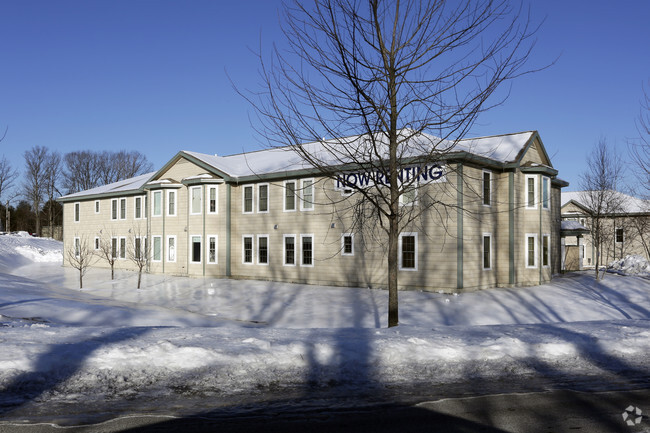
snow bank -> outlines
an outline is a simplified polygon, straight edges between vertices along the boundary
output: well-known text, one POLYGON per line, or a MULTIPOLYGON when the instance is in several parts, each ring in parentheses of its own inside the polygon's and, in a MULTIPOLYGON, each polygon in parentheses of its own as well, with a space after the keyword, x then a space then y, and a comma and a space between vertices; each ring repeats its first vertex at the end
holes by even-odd
POLYGON ((607 267, 607 271, 626 275, 650 276, 650 264, 643 256, 637 255, 630 255, 622 259, 611 262, 607 267))
POLYGON ((26 232, 19 232, 10 234, 0 235, 0 272, 10 272, 20 267, 34 263, 48 263, 57 262, 61 263, 63 259, 62 246, 62 242, 47 238, 37 238, 33 237, 26 232))

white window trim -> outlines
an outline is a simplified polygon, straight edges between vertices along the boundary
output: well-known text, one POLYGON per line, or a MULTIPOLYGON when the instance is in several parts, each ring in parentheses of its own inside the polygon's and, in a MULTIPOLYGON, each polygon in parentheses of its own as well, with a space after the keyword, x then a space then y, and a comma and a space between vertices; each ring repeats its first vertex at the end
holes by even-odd
POLYGON ((314 180, 313 178, 309 178, 305 179, 301 179, 300 184, 300 211, 313 211, 315 207, 315 192, 316 190, 314 180), (311 181, 312 197, 311 202, 306 202, 304 198, 305 183, 305 182, 311 181), (305 207, 305 203, 311 204, 310 208, 305 207))
POLYGON ((262 235, 257 235, 257 242, 256 246, 257 250, 257 262, 255 262, 259 265, 268 266, 270 262, 270 248, 269 235, 267 234, 260 234, 262 235), (259 240, 262 238, 266 238, 267 248, 267 262, 265 263, 259 262, 260 258, 259 249, 260 244, 259 240))
POLYGON ((402 206, 415 206, 418 204, 419 198, 419 185, 416 179, 415 181, 409 185, 410 186, 404 188, 402 194, 400 194, 399 199, 399 205, 402 206), (406 203, 404 201, 404 197, 409 188, 413 188, 415 194, 414 197, 413 201, 406 203))
POLYGON ((203 202, 202 186, 192 186, 189 190, 189 214, 192 215, 201 215, 202 213, 202 200, 203 202), (198 189, 200 193, 199 196, 199 201, 198 212, 193 212, 193 208, 192 204, 194 193, 192 192, 197 189, 198 189))
POLYGON ((284 187, 283 192, 283 212, 296 212, 296 211, 298 207, 297 202, 299 199, 299 197, 296 190, 297 190, 297 181, 295 180, 285 180, 283 184, 284 187), (287 196, 287 184, 289 183, 293 183, 294 185, 294 208, 292 209, 287 209, 287 204, 286 200, 287 196))
POLYGON ((127 218, 128 207, 127 204, 127 198, 125 197, 121 197, 123 198, 119 198, 119 204, 118 209, 119 215, 119 220, 126 220, 127 218), (122 213, 122 204, 124 204, 124 213, 122 213), (124 217, 122 217, 122 214, 124 214, 124 217))
MULTIPOLYGON (((144 243, 146 243, 146 237, 142 236, 135 236, 133 239, 134 257, 137 257, 137 240, 140 240, 140 250, 139 254, 141 259, 144 255, 145 256, 146 252, 144 248, 144 243)), ((148 258, 144 257, 145 262, 148 258)))
POLYGON ((614 226, 614 242, 617 246, 618 245, 625 243, 625 232, 623 227, 614 226), (617 235, 618 230, 622 230, 622 232, 623 240, 619 242, 617 239, 618 236, 617 235))
POLYGON ((203 260, 203 242, 202 235, 198 234, 191 234, 189 237, 188 260, 189 264, 193 265, 202 264, 203 260), (199 238, 200 247, 199 252, 199 261, 193 261, 193 250, 194 252, 193 240, 196 236, 199 238))
POLYGON ((255 185, 244 185, 242 188, 242 214, 251 214, 255 212, 255 185), (250 212, 245 210, 246 196, 246 189, 247 189, 250 188, 251 192, 251 208, 250 212))
POLYGON ((539 200, 538 175, 525 175, 525 209, 537 209, 539 200), (529 179, 534 179, 533 185, 534 191, 534 205, 532 206, 529 205, 529 179))
POLYGON ((111 199, 111 210, 110 208, 111 216, 111 221, 117 221, 119 218, 119 204, 118 199, 111 199), (113 209, 115 209, 115 213, 113 213, 113 209))
POLYGON ((206 244, 205 242, 206 250, 206 263, 209 264, 218 264, 218 253, 219 249, 218 244, 218 235, 214 234, 208 234, 210 235, 206 235, 206 244), (214 261, 210 261, 210 239, 211 239, 214 238, 215 240, 215 259, 214 261))
POLYGON ((400 234, 398 240, 398 262, 399 270, 404 271, 418 271, 419 263, 418 257, 419 255, 419 251, 418 232, 406 232, 400 234), (402 242, 402 238, 405 236, 415 236, 415 259, 414 268, 404 268, 402 263, 403 259, 402 242))
POLYGON ((165 256, 166 262, 170 263, 174 263, 177 261, 178 253, 178 247, 177 236, 175 235, 167 235, 166 240, 165 256), (174 249, 175 247, 174 255, 174 259, 172 260, 169 259, 169 248, 170 244, 169 240, 174 238, 174 249))
POLYGON ((539 248, 538 241, 538 234, 534 233, 526 233, 525 238, 525 267, 529 269, 534 269, 538 268, 539 263, 539 259, 538 248, 539 248), (529 258, 528 241, 530 237, 534 238, 534 265, 532 266, 529 265, 529 258))
POLYGON ((491 207, 493 200, 493 180, 494 176, 492 171, 488 170, 482 170, 481 187, 481 200, 482 206, 487 207, 491 207), (485 174, 489 174, 489 191, 488 204, 485 204, 485 198, 484 194, 485 186, 485 179, 484 181, 485 174))
POLYGON ((73 208, 73 219, 75 223, 79 223, 81 219, 81 203, 79 202, 75 202, 73 208))
POLYGON ((134 220, 144 219, 144 211, 143 207, 144 203, 143 196, 135 196, 133 202, 133 206, 134 212, 133 217, 134 215, 134 220), (137 208, 136 204, 138 199, 140 199, 140 217, 138 217, 136 213, 137 209, 137 208))
POLYGON ((487 271, 491 271, 493 268, 493 239, 491 233, 483 233, 482 240, 481 245, 482 243, 481 252, 482 252, 481 259, 481 264, 482 270, 487 271), (487 236, 490 239, 489 244, 490 251, 489 252, 489 266, 487 267, 484 266, 485 244, 484 240, 487 236))
POLYGON ((550 178, 546 177, 547 176, 542 176, 542 182, 540 194, 541 198, 541 203, 542 209, 546 211, 550 211, 551 205, 551 189, 550 178), (545 185, 547 186, 548 196, 548 200, 544 202, 544 195, 543 197, 545 185))
POLYGON ((114 261, 115 260, 119 258, 119 238, 117 237, 111 237, 111 257, 114 261), (113 248, 113 241, 115 241, 115 247, 113 251, 113 248))
POLYGON ((303 267, 314 267, 315 259, 315 241, 314 234, 300 234, 300 266, 303 267), (308 238, 310 237, 311 238, 312 250, 311 264, 304 264, 303 261, 304 257, 303 256, 303 240, 304 238, 308 238))
POLYGON ((219 212, 219 195, 218 186, 216 185, 210 185, 207 189, 206 211, 207 214, 218 214, 219 212), (210 211, 210 194, 211 190, 215 190, 215 211, 210 211))
POLYGON ((269 213, 270 207, 270 184, 268 183, 260 183, 262 184, 257 184, 257 197, 258 201, 257 206, 257 213, 269 213), (265 211, 258 210, 260 209, 260 205, 259 201, 261 197, 260 190, 261 186, 266 186, 267 188, 267 210, 265 211))
POLYGON ((542 239, 541 250, 540 252, 542 257, 542 261, 541 264, 543 268, 550 268, 551 266, 551 238, 550 234, 543 234, 542 239), (548 245, 547 251, 546 253, 546 257, 544 257, 544 239, 547 239, 548 245), (544 258, 546 258, 548 264, 544 266, 544 258))
POLYGON ((166 203, 165 207, 167 216, 173 217, 177 216, 177 211, 178 195, 176 190, 172 189, 168 189, 166 192, 166 203), (169 198, 171 194, 174 194, 173 213, 170 213, 169 210, 170 199, 169 198))
POLYGON ((101 250, 100 249, 101 245, 101 241, 100 237, 96 237, 98 236, 94 237, 93 246, 95 251, 101 250))
POLYGON ((122 236, 120 236, 118 242, 118 256, 119 260, 125 260, 127 259, 127 255, 126 246, 127 245, 126 241, 126 237, 122 236), (121 247, 124 246, 124 248, 121 247))
POLYGON ((163 192, 162 190, 155 190, 157 191, 152 191, 151 209, 151 213, 152 217, 162 217, 163 213, 164 213, 163 192), (160 196, 160 213, 156 214, 155 210, 156 196, 158 193, 160 196))
POLYGON ((151 254, 151 261, 154 262, 158 263, 162 262, 162 261, 164 254, 164 249, 163 240, 161 235, 154 235, 153 237, 152 235, 151 254), (160 240, 159 245, 160 243, 160 259, 155 259, 155 251, 156 239, 160 240))
POLYGON ((74 257, 78 258, 80 257, 81 249, 81 242, 80 237, 74 237, 73 239, 74 257))
POLYGON ((354 256, 355 254, 355 250, 354 243, 355 245, 354 238, 354 233, 343 233, 341 236, 341 255, 344 256, 354 256), (352 249, 351 253, 346 253, 345 250, 345 238, 347 237, 351 237, 352 243, 352 249))
POLYGON ((283 264, 284 266, 288 266, 295 267, 297 262, 296 259, 296 249, 298 246, 296 240, 296 235, 294 234, 284 234, 283 237, 282 250, 283 248, 283 264), (293 238, 294 242, 294 244, 293 263, 287 263, 286 248, 286 238, 293 238))
POLYGON ((255 236, 252 234, 246 234, 242 235, 242 264, 247 265, 253 265, 255 262, 255 236), (245 238, 251 238, 251 261, 246 263, 245 258, 245 238))
POLYGON ((100 214, 101 212, 101 201, 99 200, 95 200, 94 205, 94 213, 96 214, 100 214))

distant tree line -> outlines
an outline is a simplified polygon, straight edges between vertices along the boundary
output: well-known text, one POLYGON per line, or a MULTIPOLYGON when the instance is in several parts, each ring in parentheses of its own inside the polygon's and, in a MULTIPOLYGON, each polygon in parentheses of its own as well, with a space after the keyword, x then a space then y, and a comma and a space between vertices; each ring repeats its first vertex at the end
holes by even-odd
POLYGON ((17 169, 11 166, 9 162, 3 155, 0 159, 0 224, 0 228, 6 231, 27 231, 38 235, 42 235, 42 227, 49 227, 48 233, 53 233, 53 228, 62 224, 62 206, 55 200, 63 195, 70 194, 126 179, 152 171, 152 165, 143 154, 137 151, 76 151, 62 154, 42 146, 35 146, 24 152, 25 167, 21 178, 17 169))

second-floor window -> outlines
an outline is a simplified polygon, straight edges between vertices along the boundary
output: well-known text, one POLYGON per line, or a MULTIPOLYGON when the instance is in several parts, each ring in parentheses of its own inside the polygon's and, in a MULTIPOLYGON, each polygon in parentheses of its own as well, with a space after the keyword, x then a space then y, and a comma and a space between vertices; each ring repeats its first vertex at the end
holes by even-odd
POLYGON ((488 171, 483 171, 483 194, 482 201, 483 205, 487 206, 491 206, 491 194, 492 184, 491 186, 492 178, 492 174, 488 171))
POLYGON ((295 195, 296 189, 296 181, 286 181, 285 184, 284 208, 285 211, 295 211, 296 209, 295 195))
POLYGON ((201 194, 202 188, 201 186, 195 186, 190 188, 190 213, 196 215, 201 214, 202 200, 201 194))
POLYGON ((269 184, 260 184, 258 187, 258 212, 264 213, 269 211, 269 184))
POLYGON ((250 185, 249 186, 245 186, 243 192, 243 213, 252 213, 253 211, 253 187, 254 186, 250 185))
POLYGON ((167 198, 168 216, 175 216, 176 214, 176 191, 170 189, 167 193, 167 198))

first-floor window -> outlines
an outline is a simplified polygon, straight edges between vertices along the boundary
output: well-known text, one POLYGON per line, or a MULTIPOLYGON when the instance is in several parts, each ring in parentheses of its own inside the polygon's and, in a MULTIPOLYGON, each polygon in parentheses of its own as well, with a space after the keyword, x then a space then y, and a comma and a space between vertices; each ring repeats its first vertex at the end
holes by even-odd
POLYGON ((95 250, 99 250, 100 248, 100 239, 99 237, 95 237, 94 240, 94 248, 95 250))
POLYGON ((533 268, 537 267, 537 254, 536 250, 537 246, 537 235, 528 234, 526 237, 526 267, 533 268))
POLYGON ((346 255, 350 256, 354 255, 354 235, 350 233, 344 233, 342 236, 342 255, 346 255))
POLYGON ((120 242, 119 251, 119 255, 120 259, 125 259, 126 257, 126 238, 124 237, 120 237, 119 242, 120 242))
POLYGON ((313 247, 313 235, 301 235, 301 266, 313 266, 313 259, 314 261, 313 252, 314 254, 313 247))
POLYGON ((398 243, 399 255, 399 268, 402 270, 417 270, 418 263, 417 262, 417 233, 401 233, 398 243))
POLYGON ((115 259, 118 257, 118 238, 112 238, 111 241, 111 256, 114 260, 115 259))
POLYGON ((142 238, 138 237, 137 236, 134 240, 134 256, 135 260, 139 260, 143 257, 142 252, 142 238))
POLYGON ((168 236, 167 239, 167 255, 168 253, 167 261, 170 262, 175 262, 176 260, 177 249, 176 242, 176 236, 168 236))
POLYGON ((258 243, 258 264, 269 264, 269 250, 268 235, 258 235, 257 239, 258 243))
POLYGON ((153 256, 152 260, 155 261, 160 262, 162 259, 162 237, 160 236, 153 236, 153 256))
POLYGON ((243 242, 242 247, 243 248, 242 253, 242 260, 244 264, 253 264, 253 236, 243 236, 242 241, 243 242))
POLYGON ((491 234, 483 234, 483 270, 489 270, 492 268, 491 257, 491 234))
POLYGON ((200 263, 201 261, 201 252, 202 248, 201 243, 201 236, 199 235, 193 235, 195 236, 191 236, 191 262, 194 263, 200 263))
POLYGON ((546 267, 550 266, 550 235, 546 234, 542 236, 542 267, 546 267))
POLYGON ((295 235, 284 235, 284 264, 287 265, 292 265, 292 266, 296 264, 295 259, 295 235))
POLYGON ((75 257, 80 257, 81 251, 80 238, 76 237, 74 239, 74 253, 75 257))
POLYGON ((208 263, 212 264, 216 264, 217 262, 217 239, 218 239, 216 235, 210 235, 209 237, 208 235, 207 246, 208 249, 207 254, 207 259, 208 263))

